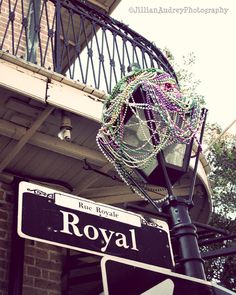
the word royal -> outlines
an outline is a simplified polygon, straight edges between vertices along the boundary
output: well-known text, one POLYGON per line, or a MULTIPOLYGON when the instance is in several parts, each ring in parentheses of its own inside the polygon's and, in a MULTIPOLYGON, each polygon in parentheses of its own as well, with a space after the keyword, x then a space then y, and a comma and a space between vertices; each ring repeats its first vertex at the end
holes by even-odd
POLYGON ((104 253, 107 249, 108 245, 112 245, 122 248, 129 249, 134 251, 138 251, 136 239, 135 229, 128 229, 129 234, 120 233, 122 232, 117 232, 103 228, 97 227, 93 225, 89 224, 84 226, 80 226, 79 221, 80 221, 79 216, 73 213, 60 210, 63 216, 63 229, 60 230, 60 232, 65 234, 74 235, 80 238, 84 237, 90 240, 96 240, 98 239, 104 241, 103 245, 100 250, 104 253))

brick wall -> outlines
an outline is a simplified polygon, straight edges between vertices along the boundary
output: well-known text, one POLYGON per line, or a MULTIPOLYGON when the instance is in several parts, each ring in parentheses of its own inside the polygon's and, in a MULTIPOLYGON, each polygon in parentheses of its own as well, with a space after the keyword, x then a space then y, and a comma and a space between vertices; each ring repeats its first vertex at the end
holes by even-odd
MULTIPOLYGON (((61 294, 61 280, 62 264, 63 248, 58 247, 43 243, 25 240, 24 266, 23 281, 23 295, 56 295, 61 294)), ((11 236, 13 216, 13 208, 16 197, 15 193, 12 190, 12 186, 4 184, 0 182, 0 295, 8 295, 9 271, 10 261, 11 255, 10 251, 11 247, 11 236)))
POLYGON ((10 248, 11 246, 11 231, 12 227, 13 197, 12 191, 7 186, 0 182, 0 295, 8 295, 7 286, 8 286, 9 270, 10 248))
POLYGON ((61 280, 62 258, 62 249, 58 247, 38 242, 33 242, 28 240, 26 241, 25 250, 24 277, 23 295, 29 295, 33 294, 38 295, 54 295, 61 294, 61 280))
MULTIPOLYGON (((31 59, 27 58, 26 39, 28 40, 28 49, 31 53, 31 44, 35 43, 35 51, 37 63, 47 68, 53 69, 53 65, 51 41, 48 42, 48 28, 55 32, 55 24, 53 21, 55 10, 54 4, 51 2, 42 0, 38 10, 38 17, 40 17, 40 22, 39 31, 30 42, 29 33, 29 28, 34 26, 35 21, 31 18, 36 14, 31 13, 30 4, 32 8, 32 0, 15 1, 3 0, 0 3, 0 49, 7 51, 11 54, 24 59, 27 59, 35 64, 35 59, 31 54, 31 59), (14 10, 15 3, 17 4, 14 10), (8 22, 10 18, 12 21, 8 22), (9 8, 9 2, 11 3, 9 8), (24 24, 28 24, 25 27, 24 24)), ((40 3, 40 0, 37 0, 36 3, 40 3)), ((34 35, 34 27, 32 31, 34 35)))

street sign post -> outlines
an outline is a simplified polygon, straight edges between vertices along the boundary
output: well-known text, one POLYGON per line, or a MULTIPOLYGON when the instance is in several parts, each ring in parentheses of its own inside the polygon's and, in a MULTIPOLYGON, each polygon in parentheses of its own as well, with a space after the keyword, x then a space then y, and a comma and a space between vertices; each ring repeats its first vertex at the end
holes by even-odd
POLYGON ((52 244, 101 256, 110 255, 114 257, 120 257, 142 262, 167 268, 173 268, 173 260, 169 237, 169 233, 167 223, 159 220, 145 220, 141 215, 108 205, 96 203, 91 201, 48 188, 26 182, 21 182, 19 186, 18 229, 18 233, 21 237, 52 244))
POLYGON ((195 278, 171 272, 170 270, 163 268, 118 258, 114 258, 104 257, 101 262, 102 274, 104 290, 104 295, 118 295, 122 294, 137 295, 183 295, 187 294, 196 295, 225 295, 227 294, 232 295, 236 293, 210 282, 195 278))

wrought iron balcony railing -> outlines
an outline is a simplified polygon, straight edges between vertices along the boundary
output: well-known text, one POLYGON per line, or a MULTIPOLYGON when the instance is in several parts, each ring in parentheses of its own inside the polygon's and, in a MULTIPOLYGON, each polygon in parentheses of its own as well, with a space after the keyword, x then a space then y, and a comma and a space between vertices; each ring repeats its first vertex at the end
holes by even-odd
POLYGON ((110 93, 114 85, 118 82, 120 78, 126 74, 128 66, 133 63, 137 63, 143 68, 153 67, 158 68, 162 68, 176 78, 173 70, 167 60, 158 48, 153 44, 122 23, 115 20, 102 12, 97 11, 84 1, 76 0, 67 1, 63 0, 0 0, 0 49, 28 61, 62 74, 74 80, 78 80, 83 83, 110 93))

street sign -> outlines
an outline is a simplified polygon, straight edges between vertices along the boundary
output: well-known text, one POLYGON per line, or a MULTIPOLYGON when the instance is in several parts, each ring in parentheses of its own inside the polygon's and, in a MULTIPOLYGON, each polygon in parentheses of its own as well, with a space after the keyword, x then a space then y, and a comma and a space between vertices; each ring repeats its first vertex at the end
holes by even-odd
POLYGON ((19 186, 18 229, 18 233, 21 237, 52 244, 101 256, 108 255, 125 258, 167 268, 173 268, 173 260, 167 223, 160 220, 145 220, 141 215, 108 205, 96 203, 87 199, 82 198, 41 186, 26 182, 21 182, 19 186))
POLYGON ((118 295, 122 294, 137 295, 183 295, 187 294, 196 295, 218 295, 235 294, 235 293, 222 287, 210 282, 171 272, 170 270, 163 268, 119 258, 114 258, 104 257, 101 262, 102 274, 104 291, 103 295, 118 295))

